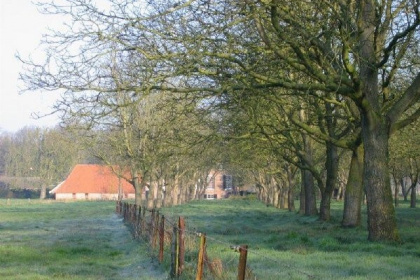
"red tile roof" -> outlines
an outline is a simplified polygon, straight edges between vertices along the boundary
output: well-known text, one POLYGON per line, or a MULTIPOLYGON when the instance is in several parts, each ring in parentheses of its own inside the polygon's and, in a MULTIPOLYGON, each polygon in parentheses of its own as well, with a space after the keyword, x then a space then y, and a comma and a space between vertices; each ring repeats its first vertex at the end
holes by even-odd
POLYGON ((75 166, 70 174, 65 181, 58 186, 53 192, 56 193, 118 193, 119 180, 123 189, 123 193, 134 193, 134 187, 123 178, 119 179, 117 175, 112 171, 111 167, 107 166, 88 164, 80 164, 75 166))

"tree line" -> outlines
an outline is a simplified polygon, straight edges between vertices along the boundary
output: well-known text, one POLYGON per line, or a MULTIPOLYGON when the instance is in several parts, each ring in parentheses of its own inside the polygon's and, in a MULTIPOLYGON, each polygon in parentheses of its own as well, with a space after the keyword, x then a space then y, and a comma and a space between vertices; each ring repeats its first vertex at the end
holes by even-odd
MULTIPOLYGON (((0 134, 0 174, 9 178, 22 179, 29 178, 31 182, 31 188, 40 189, 40 198, 43 199, 47 197, 47 190, 53 188, 65 178, 73 166, 79 159, 81 155, 78 151, 76 144, 63 129, 31 127, 25 127, 14 133, 4 133, 0 134)), ((11 188, 19 188, 18 183, 14 186, 11 182, 11 188)))
MULTIPOLYGON (((390 175, 397 181, 409 174, 415 183, 418 176, 416 140, 418 119, 420 115, 419 28, 420 23, 419 0, 380 1, 364 0, 295 2, 279 0, 215 1, 202 0, 176 1, 102 1, 97 4, 86 0, 59 0, 37 4, 41 12, 51 15, 60 15, 67 24, 46 34, 43 41, 45 60, 36 61, 28 57, 18 56, 25 66, 20 76, 27 90, 41 89, 62 92, 62 98, 53 108, 61 117, 63 126, 71 128, 86 145, 96 143, 98 157, 105 161, 123 163, 130 168, 137 193, 141 191, 146 181, 172 180, 174 189, 180 192, 180 180, 186 176, 194 181, 203 176, 201 167, 216 163, 241 175, 248 182, 256 182, 262 199, 293 210, 293 196, 299 192, 300 212, 306 215, 319 215, 321 220, 330 220, 330 200, 339 189, 345 189, 342 226, 351 227, 360 225, 361 205, 366 196, 369 240, 399 240, 390 175)), ((410 188, 415 195, 415 184, 410 188)))

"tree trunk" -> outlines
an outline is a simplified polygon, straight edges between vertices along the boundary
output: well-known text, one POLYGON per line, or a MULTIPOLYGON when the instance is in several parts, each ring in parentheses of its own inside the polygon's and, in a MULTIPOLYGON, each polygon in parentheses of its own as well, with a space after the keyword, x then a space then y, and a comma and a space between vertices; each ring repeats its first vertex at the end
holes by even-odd
POLYGON ((323 191, 321 194, 320 211, 319 218, 321 221, 329 221, 331 216, 330 206, 331 204, 332 190, 331 192, 323 191))
POLYGON ((295 211, 294 196, 294 194, 293 187, 289 187, 288 192, 288 209, 290 212, 295 211))
POLYGON ((180 203, 183 204, 188 202, 189 188, 188 184, 184 182, 181 184, 180 195, 180 203))
POLYGON ((41 201, 43 199, 46 199, 47 195, 47 189, 46 184, 42 184, 41 188, 40 197, 41 201))
POLYGON ((394 186, 394 206, 397 207, 399 206, 399 187, 398 182, 395 176, 395 173, 392 174, 392 175, 394 186))
POLYGON ((171 181, 165 181, 165 189, 163 203, 164 207, 168 207, 172 205, 172 190, 173 186, 171 181))
MULTIPOLYGON (((313 174, 308 170, 304 169, 302 175, 302 179, 305 192, 305 212, 304 210, 305 215, 309 216, 313 215, 317 215, 316 199, 315 190, 315 186, 313 174)), ((303 166, 313 166, 313 152, 311 140, 307 135, 303 135, 304 146, 305 160, 303 163, 303 166)))
POLYGON ((287 195, 288 205, 288 209, 290 212, 295 210, 294 199, 295 178, 295 174, 297 173, 291 171, 289 166, 288 168, 286 168, 288 186, 287 187, 287 195))
POLYGON ((417 163, 413 158, 410 158, 410 173, 411 185, 410 208, 416 208, 416 187, 419 180, 419 171, 417 163))
POLYGON ((361 1, 360 6, 361 11, 359 23, 360 35, 359 52, 358 52, 360 64, 359 74, 361 95, 358 100, 361 116, 361 132, 364 151, 363 186, 365 189, 367 197, 367 207, 369 240, 376 241, 383 241, 387 240, 394 241, 399 240, 390 182, 388 163, 388 144, 390 129, 390 121, 382 111, 381 103, 382 99, 380 96, 377 63, 376 26, 377 16, 374 4, 374 1, 361 1))
POLYGON ((191 200, 193 200, 197 199, 197 195, 198 191, 197 192, 198 188, 198 184, 196 183, 195 182, 194 188, 192 190, 191 196, 191 200))
POLYGON ((305 190, 303 181, 304 177, 304 172, 305 171, 301 170, 301 176, 302 180, 301 185, 299 197, 300 206, 299 207, 299 214, 303 215, 305 212, 305 190))
POLYGON ((123 197, 122 181, 122 179, 119 175, 118 180, 118 192, 117 199, 118 201, 122 201, 123 197))
POLYGON ((282 209, 288 209, 289 207, 288 192, 288 188, 283 184, 284 185, 280 188, 279 199, 279 208, 282 209))
POLYGON ((156 181, 152 182, 151 180, 149 188, 149 193, 147 203, 147 208, 149 209, 153 209, 155 207, 155 203, 157 191, 157 186, 158 182, 156 181))
POLYGON ((171 190, 171 205, 174 206, 178 205, 179 203, 179 179, 177 175, 176 174, 173 186, 171 190))
POLYGON ((369 239, 373 241, 388 240, 396 241, 400 239, 398 233, 392 194, 390 183, 388 157, 389 125, 385 117, 382 116, 378 105, 375 106, 374 102, 368 100, 373 91, 378 95, 377 84, 377 74, 366 71, 365 92, 369 93, 363 104, 365 104, 361 111, 362 119, 362 139, 364 147, 363 185, 366 191, 369 239))
POLYGON ((268 196, 267 191, 268 193, 267 187, 260 182, 259 184, 260 196, 260 201, 265 204, 269 203, 268 202, 268 196))
POLYGON ((303 183, 305 192, 305 207, 304 214, 307 216, 317 215, 316 201, 314 180, 313 176, 310 171, 306 170, 303 170, 303 183))
POLYGON ((280 186, 273 185, 272 188, 272 205, 277 208, 281 208, 281 197, 280 199, 281 193, 279 187, 280 186))
POLYGON ((407 181, 403 176, 400 180, 401 189, 402 191, 403 199, 405 202, 409 200, 408 199, 409 188, 407 188, 407 181))
POLYGON ((413 182, 411 187, 410 208, 416 208, 416 189, 417 181, 415 182, 413 182))
MULTIPOLYGON (((301 134, 303 145, 303 153, 300 159, 302 167, 303 165, 302 174, 302 185, 304 197, 304 208, 302 208, 302 202, 301 200, 300 213, 303 209, 304 214, 309 216, 317 214, 316 202, 315 189, 314 178, 312 173, 304 167, 311 167, 313 164, 313 151, 311 139, 304 133, 301 134)), ((306 113, 304 109, 299 110, 299 117, 301 121, 306 122, 307 120, 306 113)))
POLYGON ((180 205, 185 203, 186 199, 185 192, 185 187, 186 189, 185 183, 181 181, 179 185, 181 187, 179 187, 178 204, 180 204, 180 205))
POLYGON ((367 200, 369 240, 399 240, 399 235, 398 233, 392 194, 388 169, 388 129, 386 125, 383 121, 374 121, 375 116, 371 114, 367 114, 363 118, 363 139, 365 152, 364 159, 364 173, 363 184, 366 190, 367 200))
POLYGON ((320 214, 320 220, 325 221, 330 220, 331 214, 330 209, 331 205, 331 201, 332 195, 337 183, 338 172, 338 168, 339 160, 337 150, 337 146, 336 146, 329 142, 327 142, 327 152, 326 167, 327 175, 325 187, 321 193, 320 214))
POLYGON ((135 190, 135 204, 140 207, 142 206, 142 196, 143 184, 143 180, 136 177, 133 179, 133 183, 135 190), (141 180, 141 182, 138 181, 141 180))
POLYGON ((262 195, 263 190, 260 184, 257 184, 257 190, 258 188, 257 197, 260 202, 264 201, 263 200, 263 193, 262 195))
POLYGON ((363 189, 362 185, 363 173, 363 155, 364 153, 362 144, 360 145, 353 151, 351 160, 349 173, 344 197, 344 205, 342 225, 344 227, 355 227, 360 226, 361 222, 361 209, 363 189))

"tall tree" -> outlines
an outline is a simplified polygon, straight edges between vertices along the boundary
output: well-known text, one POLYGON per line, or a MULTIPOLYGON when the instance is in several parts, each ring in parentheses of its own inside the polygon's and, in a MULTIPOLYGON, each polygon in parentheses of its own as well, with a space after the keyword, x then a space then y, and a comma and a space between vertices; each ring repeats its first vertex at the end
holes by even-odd
POLYGON ((404 72, 402 67, 406 62, 407 49, 415 45, 418 39, 415 35, 419 25, 419 3, 415 1, 350 1, 346 2, 324 1, 320 3, 304 2, 291 4, 287 1, 261 1, 259 5, 249 2, 248 6, 255 11, 255 21, 261 38, 279 62, 312 82, 304 83, 290 79, 290 75, 264 76, 268 86, 278 86, 306 91, 324 95, 333 92, 349 97, 359 109, 361 116, 361 131, 364 153, 363 183, 368 199, 368 227, 370 240, 398 240, 399 238, 392 201, 388 169, 388 141, 390 133, 406 122, 417 118, 420 112, 416 111, 405 121, 400 120, 403 113, 420 99, 420 75, 415 67, 411 73, 404 72), (399 90, 398 95, 394 99, 390 94, 392 88, 396 86, 396 78, 402 75, 411 77, 411 84, 399 90))

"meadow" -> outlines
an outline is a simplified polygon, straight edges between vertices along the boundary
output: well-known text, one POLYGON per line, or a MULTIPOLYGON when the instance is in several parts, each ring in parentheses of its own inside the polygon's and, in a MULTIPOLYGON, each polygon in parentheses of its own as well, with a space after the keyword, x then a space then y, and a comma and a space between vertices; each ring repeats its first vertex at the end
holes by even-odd
MULTIPOLYGON (((187 225, 192 231, 205 232, 207 236, 207 251, 210 259, 218 259, 222 261, 224 270, 222 279, 235 279, 238 254, 229 247, 244 244, 248 245, 248 259, 247 264, 251 273, 249 279, 360 279, 420 279, 420 209, 410 209, 408 203, 401 202, 401 207, 397 209, 398 221, 402 243, 374 243, 367 240, 366 226, 357 228, 345 229, 340 226, 343 202, 334 202, 332 206, 333 216, 331 222, 321 222, 315 217, 300 216, 296 213, 269 207, 255 200, 240 200, 208 201, 197 201, 187 204, 161 210, 168 217, 184 216, 187 225)), ((190 275, 182 279, 194 279, 190 275)))
MULTIPOLYGON (((249 246, 248 255, 249 279, 405 279, 420 279, 420 209, 411 209, 404 201, 397 210, 398 221, 402 243, 374 243, 367 241, 366 227, 343 229, 339 224, 341 216, 342 202, 334 202, 332 206, 333 217, 331 222, 321 222, 315 217, 307 217, 271 207, 267 207, 254 199, 231 199, 219 201, 194 201, 190 203, 160 210, 169 221, 183 215, 187 225, 186 234, 190 241, 197 244, 196 232, 204 232, 207 236, 207 252, 210 260, 219 260, 223 265, 221 279, 234 279, 239 255, 230 246, 245 244, 249 246)), ((0 279, 168 279, 168 262, 158 265, 155 255, 144 242, 133 239, 122 219, 114 214, 115 202, 64 202, 28 200, 0 200, 0 279)), ((187 251, 185 271, 181 279, 194 279, 197 252, 187 251)), ((213 275, 206 272, 206 279, 212 279, 213 275)))
POLYGON ((165 279, 167 273, 158 267, 156 262, 150 258, 144 245, 134 240, 121 218, 114 214, 115 208, 115 202, 64 202, 29 200, 0 200, 0 279, 19 279, 23 280, 66 279, 82 280, 91 279, 165 279))

